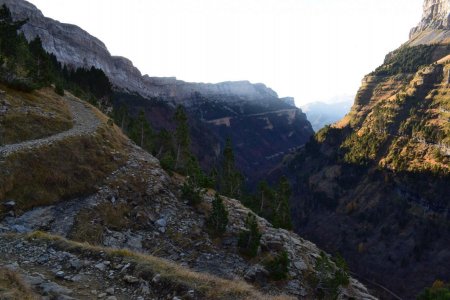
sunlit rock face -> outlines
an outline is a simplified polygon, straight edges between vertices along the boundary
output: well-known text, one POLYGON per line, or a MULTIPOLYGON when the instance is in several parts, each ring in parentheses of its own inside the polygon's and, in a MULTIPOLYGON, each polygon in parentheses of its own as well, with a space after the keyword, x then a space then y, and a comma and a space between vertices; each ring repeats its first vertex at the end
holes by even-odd
POLYGON ((425 0, 423 7, 423 14, 422 19, 418 26, 412 29, 410 36, 412 37, 416 34, 427 29, 450 29, 450 0, 425 0))

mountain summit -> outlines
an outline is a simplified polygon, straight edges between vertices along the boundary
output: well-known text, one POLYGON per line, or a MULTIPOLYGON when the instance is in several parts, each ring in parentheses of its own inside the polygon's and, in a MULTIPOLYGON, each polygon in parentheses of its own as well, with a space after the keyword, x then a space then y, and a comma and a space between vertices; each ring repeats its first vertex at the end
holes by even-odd
POLYGON ((448 41, 450 38, 450 0, 425 0, 423 6, 423 12, 422 19, 418 25, 411 30, 410 35, 410 40, 407 44, 414 45, 439 43, 448 41))

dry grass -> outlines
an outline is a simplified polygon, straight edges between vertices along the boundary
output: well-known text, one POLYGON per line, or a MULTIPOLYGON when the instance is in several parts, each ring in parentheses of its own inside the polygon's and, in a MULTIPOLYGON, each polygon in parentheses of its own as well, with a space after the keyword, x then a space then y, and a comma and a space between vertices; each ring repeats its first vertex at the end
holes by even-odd
MULTIPOLYGON (((85 195, 94 192, 99 184, 114 170, 124 164, 127 154, 128 140, 118 128, 107 124, 108 117, 104 116, 99 118, 102 122, 95 135, 68 138, 62 141, 56 142, 49 146, 45 146, 35 149, 19 152, 8 156, 4 161, 0 161, 0 203, 8 199, 14 199, 17 204, 18 213, 37 206, 53 204, 59 201, 85 195)), ((0 206, 0 215, 4 207, 0 206)), ((95 113, 100 115, 99 111, 94 110, 95 113)))
POLYGON ((108 202, 105 202, 93 208, 81 211, 77 216, 74 227, 72 230, 70 238, 79 242, 87 242, 94 245, 101 244, 102 240, 103 232, 104 227, 115 230, 123 230, 127 228, 131 225, 128 216, 132 209, 131 206, 125 203, 121 203, 114 205, 108 202))
POLYGON ((8 269, 0 268, 0 299, 5 300, 30 300, 39 299, 39 297, 25 284, 20 276, 16 273, 8 269))
POLYGON ((117 250, 108 248, 93 246, 67 240, 61 237, 56 236, 41 232, 36 232, 28 235, 28 238, 51 242, 53 247, 66 251, 74 253, 84 253, 88 251, 91 255, 95 255, 101 252, 105 253, 111 260, 115 257, 119 257, 135 264, 135 275, 143 278, 149 280, 156 274, 160 274, 161 278, 175 287, 182 287, 195 290, 203 295, 208 299, 253 299, 282 300, 295 299, 287 296, 277 296, 263 295, 250 285, 241 280, 227 280, 208 274, 198 273, 161 258, 137 253, 127 250, 117 250))
POLYGON ((70 129, 72 126, 71 114, 67 105, 51 88, 46 88, 28 93, 22 92, 7 88, 6 86, 0 85, 0 89, 7 92, 6 99, 10 105, 8 111, 5 115, 0 117, 0 144, 11 144, 33 139, 37 139, 70 129))

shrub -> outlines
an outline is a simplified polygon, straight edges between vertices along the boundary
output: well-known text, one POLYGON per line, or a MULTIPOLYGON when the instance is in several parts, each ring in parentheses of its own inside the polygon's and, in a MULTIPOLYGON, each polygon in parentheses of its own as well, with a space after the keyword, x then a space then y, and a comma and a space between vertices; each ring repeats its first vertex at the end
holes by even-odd
POLYGON ((420 300, 449 300, 450 298, 450 286, 448 283, 447 285, 443 282, 439 280, 436 280, 433 284, 431 288, 427 288, 419 295, 417 299, 420 300))
POLYGON ((170 153, 166 153, 160 160, 161 167, 165 170, 171 172, 169 171, 173 171, 175 167, 175 161, 174 157, 170 153))
POLYGON ((61 96, 64 96, 65 92, 63 86, 60 84, 56 84, 55 87, 55 93, 61 96))
POLYGON ((290 261, 288 256, 287 251, 284 250, 276 256, 271 259, 265 263, 265 266, 270 275, 271 280, 277 280, 275 281, 286 279, 288 278, 288 269, 290 261))
POLYGON ((340 286, 347 286, 349 283, 348 267, 344 259, 339 255, 336 256, 335 263, 334 265, 325 253, 321 252, 320 256, 316 262, 315 268, 318 272, 315 279, 317 292, 322 298, 325 297, 325 293, 332 296, 333 298, 337 297, 338 292, 340 286))
POLYGON ((261 235, 255 215, 248 213, 246 221, 245 220, 246 229, 241 232, 239 236, 238 244, 239 250, 242 254, 248 257, 256 257, 260 243, 261 235))
POLYGON ((215 197, 212 203, 212 211, 206 223, 211 232, 215 236, 222 236, 226 232, 226 228, 228 223, 228 213, 226 209, 222 199, 219 194, 216 193, 215 197))
POLYGON ((183 184, 182 191, 182 198, 186 199, 191 205, 195 206, 199 205, 202 201, 202 190, 194 187, 191 183, 187 182, 183 184))

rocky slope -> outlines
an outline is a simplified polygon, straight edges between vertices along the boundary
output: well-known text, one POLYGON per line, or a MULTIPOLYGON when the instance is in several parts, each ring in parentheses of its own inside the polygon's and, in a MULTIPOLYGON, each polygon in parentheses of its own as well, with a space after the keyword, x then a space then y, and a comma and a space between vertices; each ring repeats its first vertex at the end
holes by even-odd
MULTIPOLYGON (((162 169, 156 159, 126 139, 108 119, 88 104, 83 108, 69 110, 74 120, 73 128, 90 128, 73 136, 67 135, 59 139, 53 139, 54 133, 30 147, 12 147, 16 150, 0 157, 0 265, 16 272, 40 295, 65 299, 94 297, 111 299, 149 299, 154 297, 172 299, 271 299, 277 296, 304 299, 315 298, 322 280, 332 275, 338 267, 313 244, 288 231, 274 228, 264 219, 256 218, 262 234, 260 251, 256 258, 249 260, 240 255, 237 245, 239 234, 244 229, 244 220, 250 212, 236 200, 223 198, 229 214, 229 223, 223 238, 214 238, 205 224, 211 210, 213 191, 207 192, 200 206, 194 207, 179 195, 183 179, 176 176, 171 178, 162 169), (273 282, 264 264, 283 250, 287 252, 289 260, 287 280, 273 282), (328 260, 326 269, 318 267, 318 261, 328 260), (104 248, 79 244, 72 241, 87 242, 104 248), (91 127, 93 117, 96 125, 91 127)), ((362 284, 351 278, 348 285, 335 288, 340 299, 373 299, 362 284)), ((68 101, 76 101, 69 93, 61 99, 50 89, 29 94, 9 90, 2 96, 10 103, 21 106, 13 100, 17 97, 28 98, 40 93, 41 97, 57 97, 54 101, 62 106, 68 101)), ((35 108, 46 109, 46 101, 35 103, 35 108)), ((15 110, 9 109, 1 118, 5 118, 15 110)))
MULTIPOLYGON (((342 253, 359 277, 379 287, 381 298, 399 298, 412 299, 422 290, 438 279, 446 281, 450 280, 448 264, 450 257, 450 187, 450 147, 449 46, 443 39, 440 44, 413 46, 409 42, 387 56, 384 64, 364 78, 350 113, 334 126, 326 128, 317 133, 314 141, 308 144, 291 159, 289 169, 296 184, 296 199, 293 204, 297 231, 331 252, 336 251, 342 253), (391 291, 387 292, 380 285, 391 291)), ((431 1, 425 1, 425 15, 440 15, 441 6, 430 6, 431 1)), ((424 24, 431 27, 418 28, 419 34, 433 30, 431 19, 424 18, 424 24)), ((444 29, 435 29, 437 34, 444 29)))
POLYGON ((448 42, 450 38, 450 25, 449 21, 450 15, 450 2, 447 0, 425 0, 423 7, 423 14, 421 22, 410 31, 410 39, 407 44, 412 45, 429 44, 433 43, 448 42))
POLYGON ((58 60, 64 64, 75 67, 89 67, 94 66, 104 71, 118 90, 114 103, 116 108, 125 104, 130 112, 136 114, 143 109, 149 122, 157 129, 165 128, 170 129, 174 124, 170 117, 174 113, 173 105, 182 104, 187 108, 191 120, 194 151, 200 159, 202 166, 208 170, 217 163, 219 156, 227 138, 232 137, 240 170, 246 175, 250 186, 254 186, 266 173, 280 163, 282 157, 307 142, 314 131, 303 112, 294 106, 293 98, 279 98, 276 92, 262 84, 253 84, 247 81, 229 82, 214 84, 185 82, 174 78, 165 78, 144 76, 125 58, 111 56, 106 47, 102 42, 77 26, 66 24, 47 18, 33 5, 23 0, 0 0, 0 4, 4 3, 8 5, 16 19, 28 18, 29 22, 22 29, 28 40, 38 36, 42 39, 43 47, 49 52, 55 54, 58 60), (135 97, 136 93, 143 97, 135 97), (158 104, 148 99, 156 100, 158 104))

